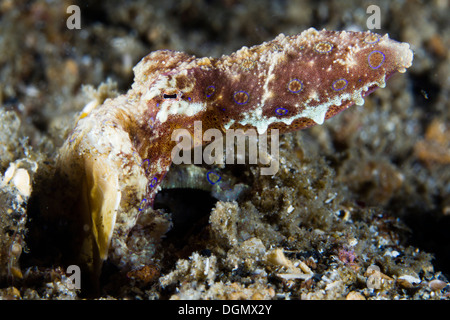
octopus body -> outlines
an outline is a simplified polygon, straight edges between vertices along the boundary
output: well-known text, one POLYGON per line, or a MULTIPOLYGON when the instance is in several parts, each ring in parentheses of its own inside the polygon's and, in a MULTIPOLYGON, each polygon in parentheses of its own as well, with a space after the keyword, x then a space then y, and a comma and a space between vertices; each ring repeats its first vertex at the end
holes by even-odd
POLYGON ((378 87, 384 87, 387 79, 396 72, 403 72, 412 65, 413 54, 408 44, 398 42, 371 32, 319 31, 312 28, 298 35, 288 36, 281 34, 272 41, 250 48, 244 47, 231 55, 218 58, 197 58, 184 53, 165 50, 156 51, 143 58, 134 68, 135 82, 127 93, 116 98, 107 100, 101 105, 90 105, 61 149, 58 161, 58 171, 69 181, 70 199, 66 199, 68 209, 79 215, 83 222, 85 237, 80 250, 86 261, 105 260, 109 251, 124 246, 121 235, 127 234, 137 220, 140 208, 151 205, 172 162, 171 153, 177 142, 171 138, 175 129, 185 129, 194 135, 194 121, 201 121, 203 131, 214 128, 223 133, 230 129, 255 129, 259 135, 276 128, 281 133, 297 130, 319 124, 354 104, 363 105, 363 98, 378 87))

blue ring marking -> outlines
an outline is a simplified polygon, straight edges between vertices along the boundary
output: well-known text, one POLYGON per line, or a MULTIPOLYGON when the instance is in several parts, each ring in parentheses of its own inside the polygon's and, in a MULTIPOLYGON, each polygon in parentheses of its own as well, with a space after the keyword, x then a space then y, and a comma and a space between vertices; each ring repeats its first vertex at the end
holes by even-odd
POLYGON ((327 41, 322 41, 318 43, 314 46, 314 49, 317 53, 324 54, 331 52, 333 50, 334 46, 333 44, 327 41), (327 51, 318 49, 319 44, 320 45, 327 45, 330 47, 327 51))
POLYGON ((376 50, 372 51, 368 56, 368 63, 370 68, 374 70, 375 70, 379 68, 383 65, 384 62, 386 57, 384 53, 380 51, 376 50), (379 63, 379 65, 375 67, 371 65, 370 59, 372 55, 373 54, 375 53, 379 53, 383 56, 383 60, 379 63))
POLYGON ((154 177, 151 182, 150 186, 148 187, 153 188, 156 184, 157 181, 158 183, 158 179, 155 177, 154 177), (155 185, 154 186, 153 181, 155 181, 155 185))
POLYGON ((379 35, 375 34, 369 34, 369 35, 365 37, 363 41, 367 44, 374 44, 379 42, 381 38, 380 37, 379 35), (375 37, 375 40, 371 41, 369 41, 366 39, 372 36, 375 37))
POLYGON ((292 93, 298 93, 302 91, 304 86, 302 81, 298 79, 295 78, 290 80, 287 86, 288 91, 290 91, 292 93), (299 90, 295 91, 294 91, 289 88, 290 84, 294 81, 295 81, 299 82, 301 86, 299 90))
POLYGON ((212 171, 209 171, 207 174, 207 178, 208 182, 212 184, 213 185, 217 183, 221 180, 221 176, 218 175, 212 171), (218 177, 220 178, 215 182, 214 183, 210 180, 209 175, 212 173, 218 177))
POLYGON ((348 81, 346 79, 342 78, 341 79, 335 80, 332 85, 332 89, 335 91, 339 91, 343 90, 347 87, 348 83, 348 81), (341 88, 338 89, 334 86, 340 81, 345 81, 345 85, 341 88))
POLYGON ((143 165, 146 161, 147 163, 147 168, 144 168, 145 173, 148 174, 148 171, 150 170, 148 170, 150 166, 150 162, 149 159, 144 159, 141 164, 140 166, 143 167, 143 165))
POLYGON ((143 209, 143 202, 147 203, 148 202, 146 198, 142 198, 144 199, 140 202, 139 206, 138 211, 142 211, 143 209))
POLYGON ((234 91, 233 98, 234 102, 240 105, 242 105, 246 104, 249 100, 249 94, 245 91, 236 91, 235 93, 234 91), (240 93, 244 93, 246 95, 247 99, 243 102, 240 102, 242 103, 236 101, 235 96, 240 93))
POLYGON ((216 87, 212 85, 209 86, 205 89, 206 97, 209 98, 214 95, 214 94, 216 91, 216 87), (208 93, 209 88, 212 88, 213 89, 212 93, 208 94, 207 91, 208 93))
POLYGON ((275 111, 275 113, 281 116, 286 115, 288 112, 288 110, 284 108, 277 108, 275 111), (284 112, 282 113, 278 112, 278 110, 284 110, 284 112))

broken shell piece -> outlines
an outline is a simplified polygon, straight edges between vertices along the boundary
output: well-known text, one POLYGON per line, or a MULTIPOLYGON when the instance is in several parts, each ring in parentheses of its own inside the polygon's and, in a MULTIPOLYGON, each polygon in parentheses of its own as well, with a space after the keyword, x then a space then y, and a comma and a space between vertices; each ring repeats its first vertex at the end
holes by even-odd
POLYGON ((92 216, 92 230, 97 241, 100 258, 104 260, 107 256, 109 244, 112 236, 115 223, 117 210, 119 206, 121 198, 121 193, 119 187, 117 176, 108 171, 107 167, 103 166, 103 162, 100 157, 93 161, 86 163, 86 186, 89 196, 88 201, 92 216))
POLYGON ((397 279, 397 283, 401 286, 408 289, 413 287, 421 283, 421 281, 420 279, 410 275, 402 275, 397 279))
POLYGON ((411 283, 412 284, 418 284, 422 281, 418 278, 410 275, 403 275, 398 278, 398 279, 405 280, 411 283))
POLYGON ((0 183, 0 187, 3 187, 9 183, 9 182, 13 177, 16 169, 16 165, 13 163, 12 162, 6 171, 5 171, 3 179, 1 185, 0 183))
POLYGON ((27 170, 23 169, 24 168, 20 168, 15 171, 12 181, 13 185, 17 188, 21 195, 26 196, 24 197, 29 197, 31 192, 30 178, 28 173, 27 170))
POLYGON ((21 168, 17 168, 17 166, 15 163, 11 163, 4 175, 4 177, 0 186, 2 187, 6 185, 10 182, 17 189, 21 195, 25 197, 29 197, 31 192, 30 177, 26 169, 21 168))
POLYGON ((431 290, 435 291, 439 291, 445 288, 448 284, 446 282, 436 279, 434 279, 428 283, 428 287, 429 286, 431 290))
POLYGON ((355 291, 351 291, 346 297, 346 300, 366 300, 366 299, 362 294, 355 291))
POLYGON ((297 273, 281 273, 277 274, 277 276, 285 280, 295 280, 297 279, 306 280, 304 281, 308 280, 314 276, 314 274, 313 273, 309 274, 297 273))
POLYGON ((300 261, 295 264, 287 258, 284 254, 282 249, 276 248, 268 253, 266 256, 266 261, 276 266, 280 266, 286 268, 288 272, 286 273, 278 273, 277 276, 285 280, 291 280, 300 279, 305 281, 313 277, 315 275, 312 271, 304 262, 300 261))
POLYGON ((288 259, 286 257, 284 254, 282 249, 278 248, 275 249, 270 251, 266 256, 266 261, 274 265, 285 267, 288 269, 295 269, 295 268, 292 262, 288 259))

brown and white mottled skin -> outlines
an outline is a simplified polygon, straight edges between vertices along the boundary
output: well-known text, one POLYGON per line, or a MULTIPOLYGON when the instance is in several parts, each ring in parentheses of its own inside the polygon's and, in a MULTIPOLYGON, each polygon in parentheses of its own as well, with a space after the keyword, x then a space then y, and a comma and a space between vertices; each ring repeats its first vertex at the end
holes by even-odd
POLYGON ((235 53, 218 59, 193 57, 184 53, 164 50, 154 52, 143 58, 134 69, 135 82, 126 94, 106 101, 100 106, 90 105, 61 150, 58 165, 60 170, 70 181, 73 197, 79 199, 76 210, 83 216, 90 241, 87 246, 95 246, 101 260, 107 257, 108 249, 124 246, 119 235, 127 234, 137 219, 139 205, 151 205, 161 182, 172 163, 171 152, 177 142, 170 139, 174 129, 187 129, 193 134, 194 121, 202 121, 203 132, 213 127, 224 133, 231 128, 255 129, 261 134, 273 128, 279 129, 281 133, 305 128, 323 122, 353 104, 363 104, 363 98, 378 87, 384 87, 386 79, 396 72, 403 72, 412 65, 413 54, 408 44, 395 41, 370 32, 320 31, 311 28, 298 35, 288 36, 281 34, 272 41, 250 48, 244 47, 235 53))

